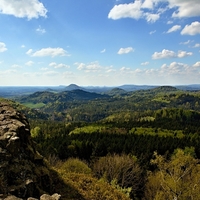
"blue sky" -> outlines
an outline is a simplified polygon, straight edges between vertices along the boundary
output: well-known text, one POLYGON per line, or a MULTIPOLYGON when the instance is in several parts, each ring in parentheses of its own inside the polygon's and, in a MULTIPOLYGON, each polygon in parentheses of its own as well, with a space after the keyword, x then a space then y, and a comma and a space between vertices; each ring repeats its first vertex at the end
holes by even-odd
POLYGON ((167 85, 200 84, 200 0, 137 0, 133 1, 125 0, 39 0, 0 0, 0 22, 1 26, 0 37, 0 85, 3 86, 34 86, 38 85, 49 86, 68 85, 72 83, 82 86, 117 86, 125 84, 147 85, 167 85))

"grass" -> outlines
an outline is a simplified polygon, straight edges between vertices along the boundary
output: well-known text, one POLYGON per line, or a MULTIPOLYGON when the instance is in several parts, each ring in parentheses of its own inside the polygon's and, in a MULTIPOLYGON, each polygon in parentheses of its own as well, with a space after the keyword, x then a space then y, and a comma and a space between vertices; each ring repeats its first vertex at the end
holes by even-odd
POLYGON ((36 104, 28 102, 29 103, 23 103, 24 106, 25 104, 25 106, 30 108, 33 109, 38 109, 46 105, 43 103, 36 103, 36 104))

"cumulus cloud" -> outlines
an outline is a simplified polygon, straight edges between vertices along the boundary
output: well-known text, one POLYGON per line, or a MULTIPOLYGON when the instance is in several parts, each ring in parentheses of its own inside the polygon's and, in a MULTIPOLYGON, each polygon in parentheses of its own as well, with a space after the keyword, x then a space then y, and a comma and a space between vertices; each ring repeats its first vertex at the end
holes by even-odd
POLYGON ((31 55, 33 51, 34 50, 30 49, 26 52, 27 55, 31 55))
POLYGON ((121 69, 120 67, 120 71, 127 72, 125 71, 130 71, 131 69, 126 67, 122 67, 121 69))
POLYGON ((170 28, 167 32, 168 33, 174 32, 180 30, 181 28, 181 26, 179 25, 174 25, 174 26, 170 28))
POLYGON ((156 0, 145 0, 142 5, 142 8, 153 9, 155 5, 156 5, 158 1, 156 0))
POLYGON ((177 57, 180 58, 181 58, 193 55, 193 53, 191 52, 182 51, 178 51, 177 57))
POLYGON ((149 65, 149 62, 145 62, 141 63, 142 66, 146 66, 149 65))
POLYGON ((29 20, 33 18, 46 17, 47 11, 47 10, 41 2, 37 0, 0 0, 0 13, 4 14, 13 15, 16 17, 21 18, 28 18, 29 20))
POLYGON ((42 48, 42 49, 37 51, 33 53, 33 51, 34 50, 30 49, 25 53, 33 57, 42 57, 49 56, 53 57, 60 56, 70 56, 67 51, 62 48, 52 48, 48 47, 50 48, 42 48))
MULTIPOLYGON (((132 3, 128 3, 115 5, 110 11, 108 15, 108 18, 115 20, 123 18, 130 18, 138 20, 136 19, 144 18, 149 22, 153 22, 157 21, 160 17, 160 15, 164 13, 167 10, 173 10, 172 17, 176 18, 191 17, 200 16, 200 7, 199 0, 189 0, 191 1, 185 0, 136 0, 132 3)), ((168 24, 172 23, 172 21, 168 21, 168 24)))
POLYGON ((193 66, 199 68, 200 68, 200 61, 196 62, 193 66))
POLYGON ((180 51, 178 51, 178 53, 173 52, 175 51, 166 50, 168 49, 164 49, 160 52, 156 52, 152 55, 152 59, 157 59, 172 58, 181 58, 189 56, 193 55, 192 54, 192 52, 180 51))
POLYGON ((177 9, 173 12, 172 17, 184 18, 182 17, 191 17, 200 16, 200 7, 199 0, 188 0, 190 1, 186 0, 164 0, 167 1, 169 3, 169 7, 172 8, 177 9))
POLYGON ((62 63, 58 64, 54 62, 50 63, 49 66, 56 68, 54 69, 63 68, 70 68, 70 66, 62 63))
POLYGON ((4 52, 8 50, 7 49, 5 43, 1 42, 0 43, 0 52, 4 52))
POLYGON ((25 65, 30 66, 31 66, 35 63, 33 61, 29 61, 25 63, 25 65))
POLYGON ((120 48, 118 52, 118 54, 121 54, 119 55, 123 54, 127 54, 131 52, 134 52, 134 49, 132 47, 129 47, 125 48, 120 48))
POLYGON ((158 59, 167 58, 171 58, 176 57, 176 53, 174 51, 166 50, 168 49, 163 49, 162 52, 156 52, 152 55, 152 59, 158 59))
POLYGON ((181 74, 187 72, 189 70, 189 66, 187 64, 181 63, 173 62, 169 65, 165 65, 167 64, 162 65, 160 71, 161 72, 164 74, 181 74))
POLYGON ((108 15, 108 18, 116 20, 122 18, 129 18, 138 19, 142 17, 143 13, 143 11, 141 9, 142 4, 140 0, 136 0, 135 2, 127 4, 123 4, 115 5, 110 11, 108 15))
POLYGON ((199 48, 200 47, 200 43, 196 43, 194 46, 194 48, 199 48))
POLYGON ((144 84, 144 80, 145 80, 145 84, 184 84, 198 83, 199 82, 200 68, 200 62, 193 65, 189 65, 185 63, 177 62, 173 62, 169 64, 163 64, 160 68, 154 69, 153 68, 149 69, 136 69, 127 71, 123 70, 120 70, 121 74, 121 77, 126 77, 127 80, 132 80, 134 77, 134 80, 138 82, 136 83, 144 84))
POLYGON ((146 21, 149 22, 153 23, 159 19, 160 18, 160 14, 156 13, 157 14, 150 13, 146 13, 144 14, 146 17, 146 21))
POLYGON ((194 23, 193 21, 190 25, 186 25, 181 32, 182 35, 193 35, 200 34, 200 22, 196 21, 194 23))
POLYGON ((82 70, 86 72, 96 72, 102 69, 102 68, 99 63, 100 62, 94 61, 96 62, 92 62, 88 64, 82 63, 75 63, 75 65, 76 65, 78 70, 82 70))

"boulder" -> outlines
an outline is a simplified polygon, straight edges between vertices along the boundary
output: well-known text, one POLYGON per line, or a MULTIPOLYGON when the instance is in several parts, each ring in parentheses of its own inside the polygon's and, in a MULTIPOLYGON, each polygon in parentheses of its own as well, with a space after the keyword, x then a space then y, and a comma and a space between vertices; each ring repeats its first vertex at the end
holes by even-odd
POLYGON ((15 197, 19 199, 21 198, 25 199, 31 197, 39 199, 40 196, 45 193, 54 193, 50 176, 50 172, 43 158, 36 150, 30 134, 30 128, 29 123, 26 117, 21 113, 6 103, 0 103, 0 197, 14 199, 15 197))

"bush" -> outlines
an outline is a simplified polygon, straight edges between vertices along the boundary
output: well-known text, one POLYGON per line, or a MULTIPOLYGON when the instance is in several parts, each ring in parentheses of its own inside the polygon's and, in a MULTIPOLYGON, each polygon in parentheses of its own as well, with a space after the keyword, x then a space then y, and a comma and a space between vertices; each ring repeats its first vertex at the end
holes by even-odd
POLYGON ((92 171, 85 162, 80 160, 81 159, 75 158, 69 158, 68 160, 64 162, 60 168, 60 170, 64 173, 72 173, 87 174, 91 174, 92 172, 92 171))
POLYGON ((142 175, 141 177, 142 172, 136 158, 135 157, 123 154, 124 155, 118 155, 114 154, 116 155, 108 155, 104 157, 102 157, 97 161, 95 162, 93 167, 93 171, 97 178, 103 178, 108 182, 111 184, 115 179, 115 184, 116 184, 121 188, 127 188, 127 189, 131 187, 132 191, 132 196, 137 191, 139 191, 139 189, 142 184, 142 175))

